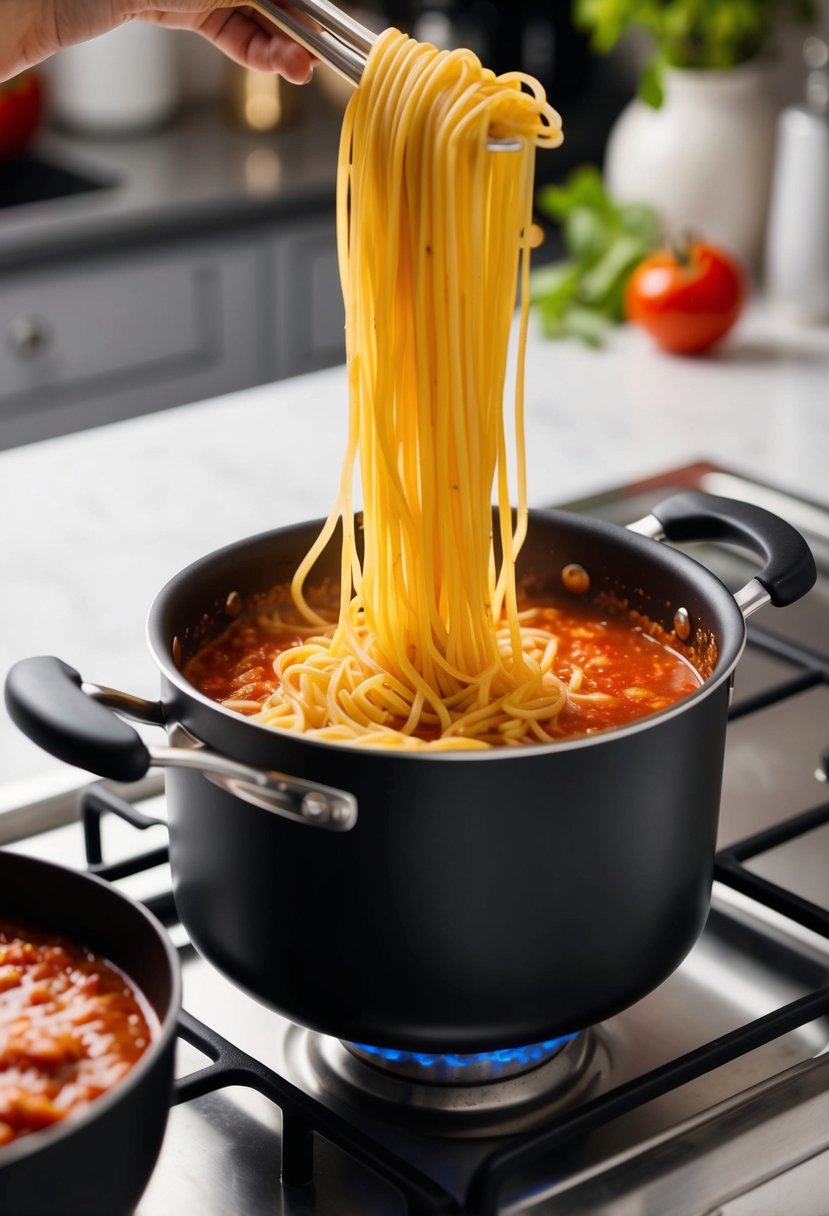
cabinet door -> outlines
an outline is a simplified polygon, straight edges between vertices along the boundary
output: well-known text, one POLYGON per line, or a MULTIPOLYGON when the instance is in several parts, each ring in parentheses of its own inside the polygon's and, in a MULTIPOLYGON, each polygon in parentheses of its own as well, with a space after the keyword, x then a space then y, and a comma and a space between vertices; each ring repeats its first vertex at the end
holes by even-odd
POLYGON ((307 223, 293 224, 274 240, 275 310, 276 338, 272 374, 276 377, 290 376, 342 362, 345 356, 344 337, 344 314, 337 259, 335 220, 333 214, 307 223))
POLYGON ((230 239, 217 246, 195 243, 75 262, 0 278, 0 447, 7 447, 212 396, 261 381, 263 375, 257 332, 255 283, 258 263, 256 243, 230 239))

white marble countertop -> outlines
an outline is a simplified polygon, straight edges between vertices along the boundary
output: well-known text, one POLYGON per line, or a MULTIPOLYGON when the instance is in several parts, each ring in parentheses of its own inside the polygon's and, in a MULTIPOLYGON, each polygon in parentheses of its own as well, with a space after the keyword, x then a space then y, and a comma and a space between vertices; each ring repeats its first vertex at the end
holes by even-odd
MULTIPOLYGON (((176 570, 203 553, 251 533, 327 513, 334 496, 345 434, 346 394, 344 369, 335 369, 0 453, 1 582, 0 675, 19 657, 55 653, 79 669, 85 678, 149 697, 156 694, 156 673, 144 644, 144 622, 152 597, 176 570)), ((659 353, 643 333, 620 329, 602 352, 531 336, 527 361, 528 492, 533 505, 564 501, 698 459, 715 461, 829 504, 829 327, 808 329, 777 319, 756 304, 717 355, 685 360, 659 353)), ((27 742, 4 716, 0 720, 0 787, 54 773, 61 767, 27 742)))

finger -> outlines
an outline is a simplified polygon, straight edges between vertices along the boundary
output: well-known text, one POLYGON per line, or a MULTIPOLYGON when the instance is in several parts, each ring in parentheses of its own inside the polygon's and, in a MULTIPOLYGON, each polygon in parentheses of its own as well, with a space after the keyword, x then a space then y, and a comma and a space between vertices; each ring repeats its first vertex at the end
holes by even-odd
POLYGON ((286 35, 267 22, 261 22, 246 12, 224 7, 208 13, 159 10, 149 10, 141 14, 142 19, 170 28, 189 29, 199 33, 217 46, 222 52, 235 61, 255 71, 276 72, 292 83, 306 84, 312 75, 314 62, 311 55, 286 35))

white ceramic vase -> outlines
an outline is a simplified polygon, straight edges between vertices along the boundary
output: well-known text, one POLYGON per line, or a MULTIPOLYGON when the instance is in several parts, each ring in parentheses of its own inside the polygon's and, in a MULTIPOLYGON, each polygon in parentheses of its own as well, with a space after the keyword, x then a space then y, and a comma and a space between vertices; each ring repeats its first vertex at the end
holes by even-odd
POLYGON ((681 239, 688 231, 723 245, 752 270, 757 269, 763 247, 771 181, 777 108, 773 100, 769 67, 763 64, 751 63, 729 70, 666 69, 665 98, 659 110, 636 99, 627 106, 613 127, 606 151, 605 176, 610 193, 621 201, 644 201, 654 206, 662 219, 669 239, 681 239))

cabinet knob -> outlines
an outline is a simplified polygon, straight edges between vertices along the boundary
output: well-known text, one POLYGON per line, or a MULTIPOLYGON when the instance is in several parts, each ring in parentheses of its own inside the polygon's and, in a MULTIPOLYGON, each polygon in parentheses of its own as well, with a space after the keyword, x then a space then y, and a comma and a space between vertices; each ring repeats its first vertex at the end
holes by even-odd
POLYGON ((21 314, 12 321, 7 337, 8 343, 14 353, 21 359, 34 359, 42 355, 52 343, 52 331, 50 325, 43 318, 33 315, 21 314))

